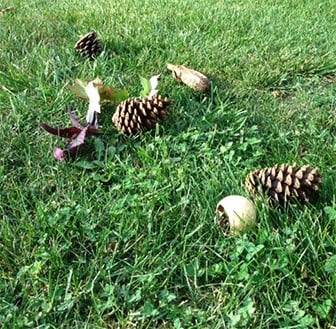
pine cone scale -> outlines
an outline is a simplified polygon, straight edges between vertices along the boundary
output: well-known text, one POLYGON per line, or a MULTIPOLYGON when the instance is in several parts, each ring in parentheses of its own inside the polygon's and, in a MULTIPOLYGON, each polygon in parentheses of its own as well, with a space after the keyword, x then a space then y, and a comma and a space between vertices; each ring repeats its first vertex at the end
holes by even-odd
POLYGON ((285 181, 284 181, 286 185, 291 186, 293 181, 291 176, 288 174, 286 177, 285 181))
POLYGON ((279 180, 276 184, 275 191, 277 193, 282 193, 283 191, 283 187, 280 181, 279 180))

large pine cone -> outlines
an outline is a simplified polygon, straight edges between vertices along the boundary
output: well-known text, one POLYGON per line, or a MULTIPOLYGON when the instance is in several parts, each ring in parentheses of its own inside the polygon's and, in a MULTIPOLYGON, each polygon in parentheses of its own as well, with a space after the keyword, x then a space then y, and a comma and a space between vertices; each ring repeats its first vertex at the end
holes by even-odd
POLYGON ((311 197, 318 191, 322 181, 318 168, 312 168, 308 165, 306 165, 299 167, 294 163, 293 165, 285 164, 280 166, 277 164, 273 167, 257 170, 248 174, 245 181, 247 190, 250 194, 254 194, 257 192, 262 192, 271 198, 271 201, 276 201, 280 203, 285 203, 295 198, 306 202, 310 201, 311 197))
POLYGON ((101 43, 97 36, 97 32, 91 32, 81 37, 77 42, 75 46, 76 51, 82 56, 87 59, 91 60, 96 56, 97 56, 102 52, 102 48, 101 43))
POLYGON ((140 131, 151 129, 158 123, 162 122, 169 113, 168 106, 173 104, 173 100, 164 99, 159 94, 151 99, 145 98, 130 98, 119 104, 112 118, 112 120, 118 131, 122 132, 129 136, 134 135, 140 131))

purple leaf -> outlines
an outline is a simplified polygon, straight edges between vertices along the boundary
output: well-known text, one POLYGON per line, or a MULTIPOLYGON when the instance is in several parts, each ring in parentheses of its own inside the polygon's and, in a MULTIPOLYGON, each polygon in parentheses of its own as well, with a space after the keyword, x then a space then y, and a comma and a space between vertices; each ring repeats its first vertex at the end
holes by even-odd
POLYGON ((41 124, 41 127, 51 134, 56 136, 68 138, 69 140, 64 150, 58 148, 54 148, 54 156, 58 161, 63 161, 71 155, 73 158, 78 150, 85 142, 87 137, 91 135, 96 135, 101 133, 101 131, 98 127, 98 113, 94 112, 94 119, 92 123, 88 123, 86 127, 83 127, 77 119, 69 107, 68 112, 73 126, 65 128, 55 128, 48 125, 44 123, 41 124))
POLYGON ((42 123, 41 125, 43 129, 52 134, 61 137, 70 138, 75 135, 81 132, 83 128, 72 127, 64 128, 54 128, 46 124, 42 123))
POLYGON ((67 158, 68 154, 68 153, 63 151, 62 149, 55 147, 54 150, 54 156, 57 160, 62 161, 63 161, 67 158))
POLYGON ((42 123, 41 126, 44 129, 51 134, 59 136, 59 130, 58 128, 54 128, 46 124, 42 123))
POLYGON ((81 129, 83 129, 83 127, 76 118, 71 110, 71 107, 69 107, 68 110, 69 115, 72 123, 74 127, 81 129))
POLYGON ((102 131, 103 130, 99 129, 93 125, 89 124, 87 126, 88 131, 88 135, 98 135, 102 133, 102 131))
POLYGON ((67 146, 67 149, 71 152, 73 153, 78 150, 77 149, 85 143, 86 136, 88 128, 89 127, 85 127, 77 136, 74 136, 74 137, 67 146))

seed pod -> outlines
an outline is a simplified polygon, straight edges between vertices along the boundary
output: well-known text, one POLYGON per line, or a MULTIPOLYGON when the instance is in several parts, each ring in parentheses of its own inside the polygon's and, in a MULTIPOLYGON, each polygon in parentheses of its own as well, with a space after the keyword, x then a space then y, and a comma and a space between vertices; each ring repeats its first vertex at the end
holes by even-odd
POLYGON ((182 65, 179 65, 167 64, 167 68, 172 71, 173 77, 178 81, 183 83, 187 85, 193 89, 200 92, 206 92, 210 90, 211 86, 210 80, 207 77, 201 73, 194 70, 188 68, 182 65))

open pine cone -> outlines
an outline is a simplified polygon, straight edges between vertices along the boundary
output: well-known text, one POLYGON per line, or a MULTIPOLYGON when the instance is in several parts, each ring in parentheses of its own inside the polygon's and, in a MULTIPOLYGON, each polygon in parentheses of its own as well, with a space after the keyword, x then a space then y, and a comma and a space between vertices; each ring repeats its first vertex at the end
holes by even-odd
POLYGON ((168 106, 173 104, 173 100, 164 99, 159 94, 151 99, 147 98, 130 98, 119 104, 112 118, 112 120, 118 130, 129 136, 134 135, 140 131, 148 130, 155 127, 156 124, 162 122, 169 113, 168 106))
POLYGON ((76 51, 82 56, 87 59, 92 60, 94 57, 99 55, 102 51, 102 46, 100 41, 98 38, 97 33, 93 31, 81 37, 77 42, 75 46, 76 51))
POLYGON ((247 175, 245 183, 247 191, 252 195, 261 192, 270 197, 271 201, 276 201, 283 204, 293 199, 297 199, 301 201, 309 202, 312 196, 316 194, 318 191, 322 181, 318 168, 311 168, 308 164, 300 167, 294 163, 293 165, 285 164, 280 166, 277 164, 273 167, 257 170, 247 175))

